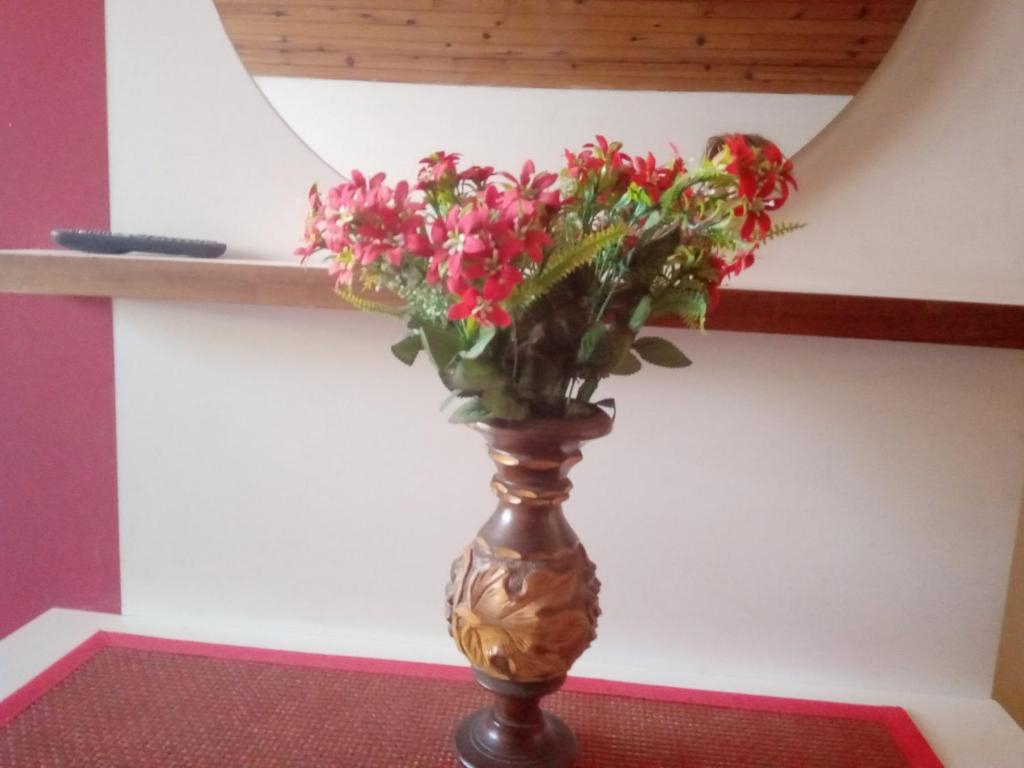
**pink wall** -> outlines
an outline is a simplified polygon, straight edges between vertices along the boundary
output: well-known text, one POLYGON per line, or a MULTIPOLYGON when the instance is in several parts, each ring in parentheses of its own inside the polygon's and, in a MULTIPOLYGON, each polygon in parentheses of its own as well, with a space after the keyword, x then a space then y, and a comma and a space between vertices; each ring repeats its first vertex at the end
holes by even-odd
MULTIPOLYGON (((0 637, 52 606, 118 611, 120 606, 111 304, 109 300, 10 295, 0 295, 0 637)), ((59 226, 108 228, 109 216, 103 0, 3 0, 0 50, 0 248, 49 247, 49 229, 59 226)))

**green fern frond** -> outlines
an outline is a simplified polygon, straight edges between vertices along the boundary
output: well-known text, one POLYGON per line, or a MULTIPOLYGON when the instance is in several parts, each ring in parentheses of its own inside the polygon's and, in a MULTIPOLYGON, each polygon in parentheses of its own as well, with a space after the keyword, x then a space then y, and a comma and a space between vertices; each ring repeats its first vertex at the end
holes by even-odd
POLYGON ((542 272, 522 283, 513 294, 508 303, 511 307, 527 306, 541 297, 576 270, 588 264, 605 248, 616 243, 628 231, 624 224, 616 224, 586 237, 579 241, 562 247, 551 254, 542 272))
POLYGON ((781 222, 773 225, 763 239, 766 241, 778 238, 804 228, 807 223, 799 222, 781 222))
POLYGON ((709 163, 705 163, 701 168, 679 177, 663 194, 661 200, 661 211, 663 215, 668 214, 675 205, 685 189, 700 183, 712 183, 724 185, 735 184, 736 180, 734 176, 709 163))
POLYGON ((707 310, 707 295, 706 290, 699 290, 692 288, 672 287, 659 293, 653 297, 650 316, 655 317, 670 315, 677 316, 689 325, 702 328, 707 310))
POLYGON ((350 290, 343 288, 339 288, 336 293, 344 300, 351 305, 362 311, 373 312, 378 312, 393 315, 400 315, 404 313, 404 308, 385 304, 367 299, 354 293, 350 290))

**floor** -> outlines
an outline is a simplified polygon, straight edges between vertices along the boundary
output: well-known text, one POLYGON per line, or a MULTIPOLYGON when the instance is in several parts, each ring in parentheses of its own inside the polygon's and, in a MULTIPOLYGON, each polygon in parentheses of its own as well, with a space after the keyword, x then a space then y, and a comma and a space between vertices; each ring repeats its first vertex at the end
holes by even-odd
MULTIPOLYGON (((197 623, 191 626, 174 625, 152 618, 140 618, 54 608, 0 642, 0 699, 7 696, 98 630, 189 640, 298 651, 347 655, 373 655, 340 637, 277 634, 197 623)), ((897 705, 905 708, 947 768, 1021 768, 1024 764, 1024 733, 997 703, 991 700, 819 688, 766 686, 754 681, 738 686, 736 680, 730 680, 729 687, 733 692, 821 699, 853 703, 897 705)))

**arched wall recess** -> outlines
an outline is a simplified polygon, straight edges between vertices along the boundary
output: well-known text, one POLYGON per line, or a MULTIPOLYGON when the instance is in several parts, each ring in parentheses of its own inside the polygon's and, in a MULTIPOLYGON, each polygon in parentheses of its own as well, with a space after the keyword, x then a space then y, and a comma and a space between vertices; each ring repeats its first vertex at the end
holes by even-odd
MULTIPOLYGON (((1011 539, 1020 500, 1021 354, 1004 351, 722 333, 704 336, 668 329, 697 363, 683 375, 623 381, 615 395, 630 409, 616 428, 629 453, 594 445, 581 469, 574 518, 609 584, 601 641, 585 674, 693 685, 696 671, 986 697, 990 683, 1011 539), (700 457, 688 476, 686 507, 665 483, 684 454, 700 457), (689 564, 686 579, 651 579, 652 563, 689 564), (631 484, 602 484, 609 476, 631 476, 631 484), (627 585, 652 584, 641 600, 627 585), (651 612, 656 600, 673 609, 651 612)), ((469 466, 487 472, 478 444, 433 413, 439 397, 427 369, 397 370, 386 349, 397 329, 384 318, 306 309, 224 306, 192 293, 197 302, 115 301, 119 472, 125 613, 360 638, 373 655, 455 660, 440 621, 441 565, 489 498, 485 484, 452 493, 469 466), (381 568, 381 553, 394 551, 396 530, 407 530, 416 541, 391 568, 381 568), (393 482, 397 463, 409 473, 393 482)), ((309 181, 337 178, 270 111, 231 50, 209 0, 107 0, 114 228, 227 239, 232 257, 258 259, 261 267, 289 270, 291 249, 309 181)), ((815 262, 822 267, 851 255, 839 239, 815 262)), ((878 186, 876 205, 903 204, 878 186)), ((844 215, 824 205, 817 215, 827 223, 844 215)), ((839 131, 826 137, 836 153, 845 148, 839 131)), ((887 234, 910 248, 916 233, 887 234)), ((998 18, 986 32, 1002 46, 998 18)))

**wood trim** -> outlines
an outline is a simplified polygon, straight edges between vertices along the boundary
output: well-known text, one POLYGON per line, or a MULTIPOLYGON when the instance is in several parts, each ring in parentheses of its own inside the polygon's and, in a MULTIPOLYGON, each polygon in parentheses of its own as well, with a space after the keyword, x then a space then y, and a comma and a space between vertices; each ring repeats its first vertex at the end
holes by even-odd
MULTIPOLYGON (((72 295, 323 308, 350 308, 333 293, 324 267, 272 261, 213 260, 136 255, 114 256, 62 251, 0 251, 0 292, 72 295)), ((1024 349, 1024 305, 1015 305, 771 291, 726 289, 707 326, 713 330, 868 339, 1024 349)))
POLYGON ((0 251, 0 291, 23 293, 52 294, 283 306, 335 308, 349 306, 333 295, 325 266, 303 267, 291 262, 209 259, 132 255, 116 256, 64 251, 0 251))
POLYGON ((255 75, 426 83, 675 90, 854 94, 868 78, 900 32, 916 0, 591 0, 214 0, 225 28, 248 70, 255 75))
POLYGON ((849 295, 743 290, 723 290, 720 306, 709 316, 708 329, 719 330, 804 335, 1024 349, 1024 305, 1014 305, 849 295))

